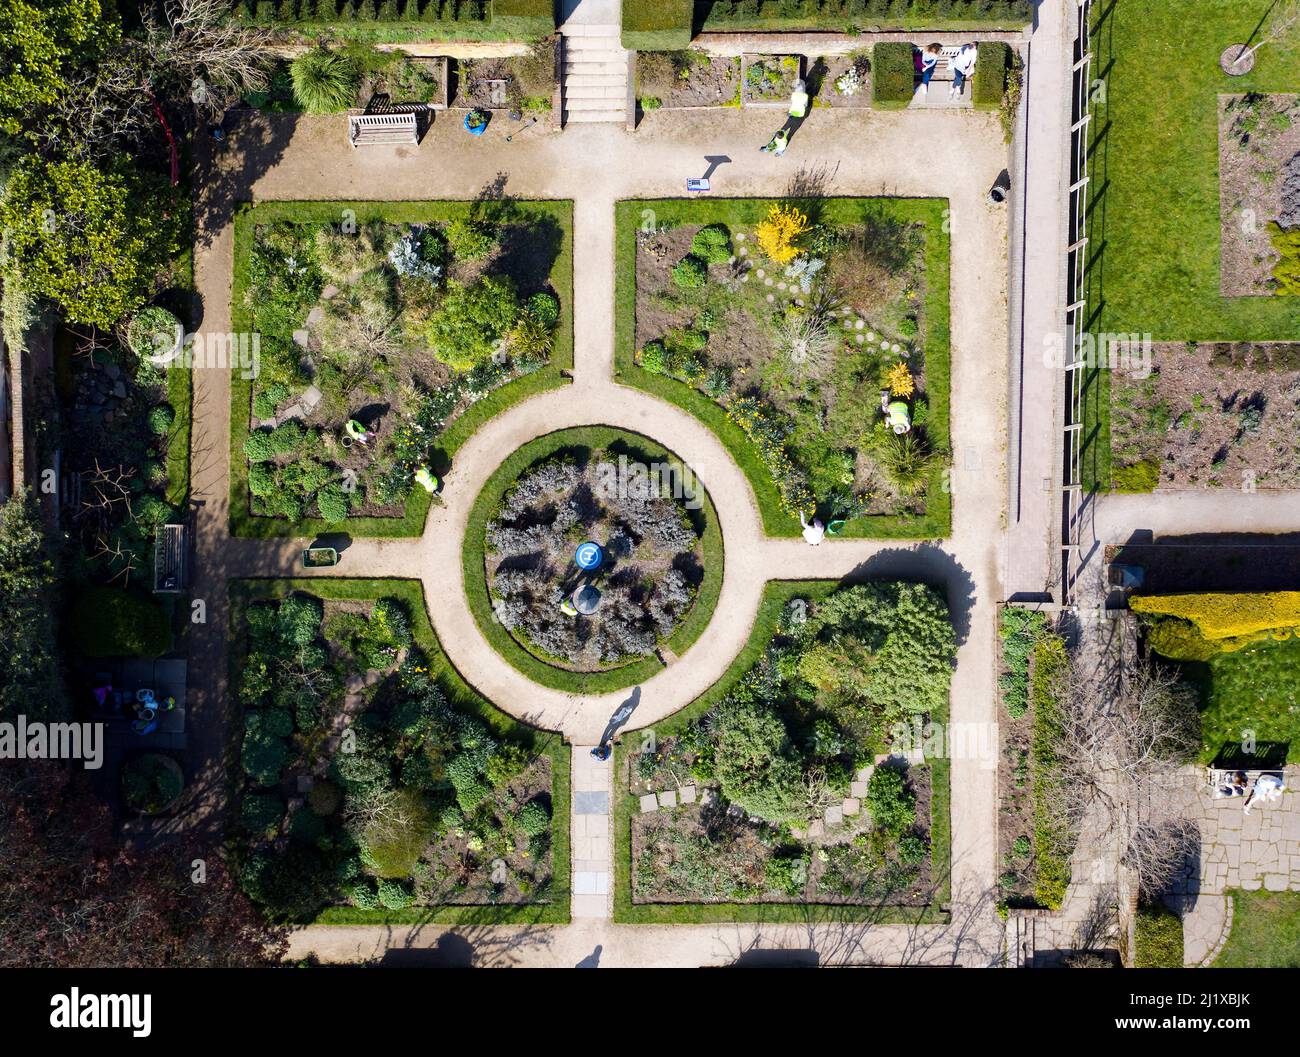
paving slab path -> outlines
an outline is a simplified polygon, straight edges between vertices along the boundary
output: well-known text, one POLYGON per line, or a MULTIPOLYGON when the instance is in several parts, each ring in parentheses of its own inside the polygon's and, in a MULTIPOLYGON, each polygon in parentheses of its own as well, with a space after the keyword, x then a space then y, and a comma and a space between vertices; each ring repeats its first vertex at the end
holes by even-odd
MULTIPOLYGON (((419 577, 441 645, 462 675, 496 705, 539 726, 562 731, 574 746, 593 745, 625 694, 571 695, 533 685, 491 649, 467 610, 459 555, 469 510, 485 479, 510 452, 538 435, 570 425, 609 424, 642 432, 672 448, 702 477, 719 512, 726 554, 722 595, 710 626, 692 649, 644 684, 631 730, 674 713, 715 682, 748 640, 763 585, 772 578, 838 578, 848 574, 914 578, 946 591, 960 640, 952 697, 952 724, 988 731, 996 721, 995 604, 1003 597, 1007 314, 1006 213, 985 202, 985 191, 1008 161, 996 115, 983 113, 816 111, 781 160, 757 153, 770 134, 770 115, 727 111, 682 117, 651 113, 636 133, 601 124, 573 126, 560 135, 528 130, 507 144, 508 121, 495 122, 482 139, 467 138, 454 121, 440 116, 419 146, 349 150, 341 118, 245 113, 232 123, 226 143, 200 163, 196 268, 205 331, 229 331, 233 244, 230 216, 235 202, 283 199, 466 199, 495 182, 518 197, 574 200, 574 384, 525 401, 488 422, 458 451, 443 493, 419 539, 353 541, 339 575, 419 577), (715 196, 780 196, 796 171, 823 171, 831 194, 946 197, 952 241, 951 319, 954 530, 950 539, 925 543, 837 539, 812 549, 801 540, 765 538, 750 486, 711 431, 675 406, 614 382, 614 203, 625 198, 681 196, 686 178, 704 172, 706 155, 728 157, 712 176, 715 196)), ((621 928, 578 919, 533 945, 530 930, 497 930, 483 943, 519 959, 577 963, 592 954, 591 937, 605 937, 607 963, 713 964, 759 944, 797 945, 821 929, 823 948, 855 961, 993 964, 1000 958, 1001 928, 994 913, 996 761, 971 753, 952 761, 952 926, 621 928)), ((305 575, 296 562, 303 540, 234 540, 229 533, 229 384, 225 371, 196 371, 193 479, 197 534, 196 595, 208 601, 208 622, 195 628, 190 693, 210 812, 223 808, 220 759, 226 736, 226 583, 233 577, 305 575)), ((375 951, 437 947, 447 929, 310 928, 295 937, 295 951, 315 950, 326 958, 372 957, 375 951)), ((585 873, 599 875, 610 851, 583 823, 585 873)))

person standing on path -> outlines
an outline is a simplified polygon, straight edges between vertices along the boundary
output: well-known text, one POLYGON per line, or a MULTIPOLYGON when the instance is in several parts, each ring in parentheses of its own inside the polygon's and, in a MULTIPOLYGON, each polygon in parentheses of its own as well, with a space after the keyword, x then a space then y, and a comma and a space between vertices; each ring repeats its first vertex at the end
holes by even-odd
POLYGON ((802 535, 806 542, 813 546, 820 545, 825 535, 825 528, 822 522, 815 517, 811 523, 808 522, 804 513, 800 511, 800 520, 803 531, 802 535))
POLYGON ((809 105, 809 95, 806 88, 806 83, 801 79, 797 79, 794 83, 785 124, 761 150, 779 157, 784 154, 790 139, 802 124, 806 117, 809 105))
POLYGON ((760 152, 771 153, 778 157, 783 155, 788 145, 788 135, 785 128, 778 130, 767 144, 760 148, 760 152))
POLYGON ((953 74, 953 81, 949 96, 950 99, 962 96, 965 81, 972 76, 975 68, 977 56, 977 46, 973 43, 966 43, 950 63, 953 74))

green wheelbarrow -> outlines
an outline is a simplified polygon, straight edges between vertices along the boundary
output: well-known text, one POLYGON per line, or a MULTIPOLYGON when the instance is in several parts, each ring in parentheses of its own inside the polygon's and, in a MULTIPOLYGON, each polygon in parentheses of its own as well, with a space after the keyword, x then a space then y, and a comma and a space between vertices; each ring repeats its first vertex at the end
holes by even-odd
POLYGON ((332 547, 309 547, 302 550, 302 564, 304 568, 316 568, 331 567, 337 565, 339 561, 338 551, 332 547))

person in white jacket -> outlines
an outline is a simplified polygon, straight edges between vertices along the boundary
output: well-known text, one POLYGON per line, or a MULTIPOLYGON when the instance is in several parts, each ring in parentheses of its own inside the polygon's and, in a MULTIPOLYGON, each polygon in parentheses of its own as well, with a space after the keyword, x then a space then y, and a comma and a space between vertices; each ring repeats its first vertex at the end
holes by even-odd
POLYGON ((969 43, 962 46, 958 54, 951 59, 950 66, 953 73, 953 79, 949 98, 953 98, 962 94, 965 81, 972 76, 975 68, 977 56, 977 49, 975 43, 969 43))

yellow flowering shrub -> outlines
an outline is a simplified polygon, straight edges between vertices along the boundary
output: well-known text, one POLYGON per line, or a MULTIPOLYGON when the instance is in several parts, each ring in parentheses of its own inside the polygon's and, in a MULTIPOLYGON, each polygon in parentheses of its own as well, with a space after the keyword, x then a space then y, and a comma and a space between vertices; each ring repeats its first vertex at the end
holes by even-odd
POLYGON ((916 390, 914 380, 906 364, 901 362, 891 366, 886 373, 886 387, 894 397, 905 398, 912 396, 916 390))
POLYGON ((1130 598, 1130 608, 1138 613, 1179 618, 1193 623, 1205 639, 1218 640, 1248 636, 1263 632, 1276 632, 1300 628, 1300 592, 1285 591, 1250 594, 1214 593, 1138 596, 1130 598))
POLYGON ((798 237, 808 231, 811 225, 808 217, 795 208, 778 205, 772 207, 765 219, 756 226, 755 234, 762 252, 775 264, 787 264, 803 251, 794 243, 798 237))

